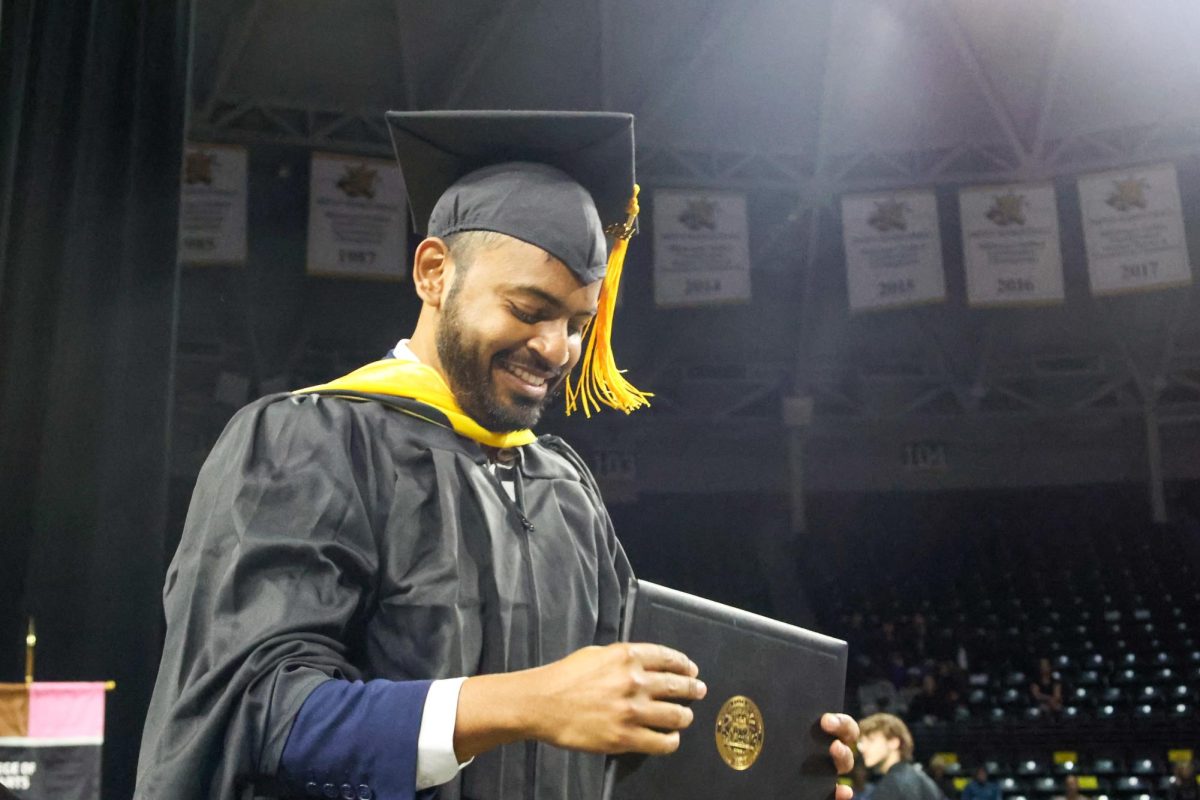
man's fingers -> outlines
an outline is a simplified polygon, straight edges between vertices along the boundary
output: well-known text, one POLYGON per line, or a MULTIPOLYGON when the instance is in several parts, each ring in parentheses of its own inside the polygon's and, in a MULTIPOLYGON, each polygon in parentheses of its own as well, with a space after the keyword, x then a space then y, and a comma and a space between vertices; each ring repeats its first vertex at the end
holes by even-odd
POLYGON ((699 700, 705 696, 707 689, 706 685, 697 678, 668 672, 651 672, 647 674, 646 691, 652 697, 660 699, 685 700, 699 700))
POLYGON ((840 741, 834 741, 830 746, 829 751, 839 775, 848 773, 853 769, 854 761, 853 753, 849 747, 844 743, 840 741))
POLYGON ((663 755, 674 753, 679 747, 679 732, 673 731, 664 733, 647 729, 642 729, 631 735, 628 743, 622 752, 635 752, 656 755, 663 755))
POLYGON ((852 800, 854 794, 852 788, 849 786, 838 784, 835 790, 835 800, 852 800))
POLYGON ((695 677, 698 673, 698 667, 683 653, 663 645, 648 643, 634 643, 627 646, 629 651, 646 670, 668 672, 695 677))
POLYGON ((665 731, 672 731, 684 729, 690 725, 694 719, 694 712, 689 708, 676 703, 661 701, 655 701, 645 704, 638 714, 637 722, 645 727, 665 731))
POLYGON ((834 736, 848 746, 854 746, 858 741, 860 734, 857 722, 851 717, 845 714, 827 713, 821 717, 821 727, 825 732, 834 736))

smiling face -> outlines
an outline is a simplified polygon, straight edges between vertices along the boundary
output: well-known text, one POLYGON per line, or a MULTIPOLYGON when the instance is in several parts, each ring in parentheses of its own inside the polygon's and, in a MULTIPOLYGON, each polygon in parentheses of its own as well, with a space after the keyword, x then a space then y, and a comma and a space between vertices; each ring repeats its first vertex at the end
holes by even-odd
POLYGON ((471 249, 466 264, 452 264, 448 290, 443 298, 435 338, 438 361, 456 399, 464 411, 483 427, 499 432, 526 429, 536 424, 580 357, 583 329, 595 313, 601 282, 581 285, 565 265, 539 248, 510 237, 492 235, 487 246, 471 249))

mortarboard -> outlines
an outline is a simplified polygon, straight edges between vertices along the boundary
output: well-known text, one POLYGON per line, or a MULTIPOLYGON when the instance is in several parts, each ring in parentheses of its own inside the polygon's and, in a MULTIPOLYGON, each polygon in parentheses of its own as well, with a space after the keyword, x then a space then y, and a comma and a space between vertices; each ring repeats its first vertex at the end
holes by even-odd
POLYGON ((470 111, 387 112, 386 114, 409 199, 415 231, 438 238, 465 231, 482 230, 504 233, 539 247, 564 263, 582 284, 604 279, 597 314, 590 328, 579 377, 574 386, 567 382, 567 412, 580 405, 588 416, 602 404, 628 412, 647 404, 649 395, 634 388, 616 367, 609 342, 624 254, 634 230, 637 212, 632 115, 602 112, 470 111))

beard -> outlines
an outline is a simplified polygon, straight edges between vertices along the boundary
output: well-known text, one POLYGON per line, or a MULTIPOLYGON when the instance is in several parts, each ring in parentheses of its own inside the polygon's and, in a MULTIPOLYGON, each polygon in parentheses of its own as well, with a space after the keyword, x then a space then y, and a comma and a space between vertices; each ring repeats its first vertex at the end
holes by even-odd
POLYGON ((461 409, 481 426, 492 431, 502 433, 532 428, 540 419, 548 405, 560 395, 566 376, 565 371, 555 379, 541 400, 514 394, 510 399, 503 398, 494 381, 493 373, 500 363, 510 359, 517 363, 540 363, 541 359, 529 352, 514 358, 523 348, 515 347, 487 356, 484 344, 468 330, 456 297, 458 287, 454 285, 447 297, 435 339, 437 353, 452 392, 461 409))

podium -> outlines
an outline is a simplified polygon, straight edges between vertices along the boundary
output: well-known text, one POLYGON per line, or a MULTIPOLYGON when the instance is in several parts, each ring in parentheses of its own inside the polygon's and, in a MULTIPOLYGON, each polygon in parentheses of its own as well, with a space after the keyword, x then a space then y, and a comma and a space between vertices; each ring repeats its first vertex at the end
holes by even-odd
POLYGON ((0 684, 0 786, 22 800, 99 800, 101 788, 101 752, 103 743, 106 682, 36 682, 0 684))

